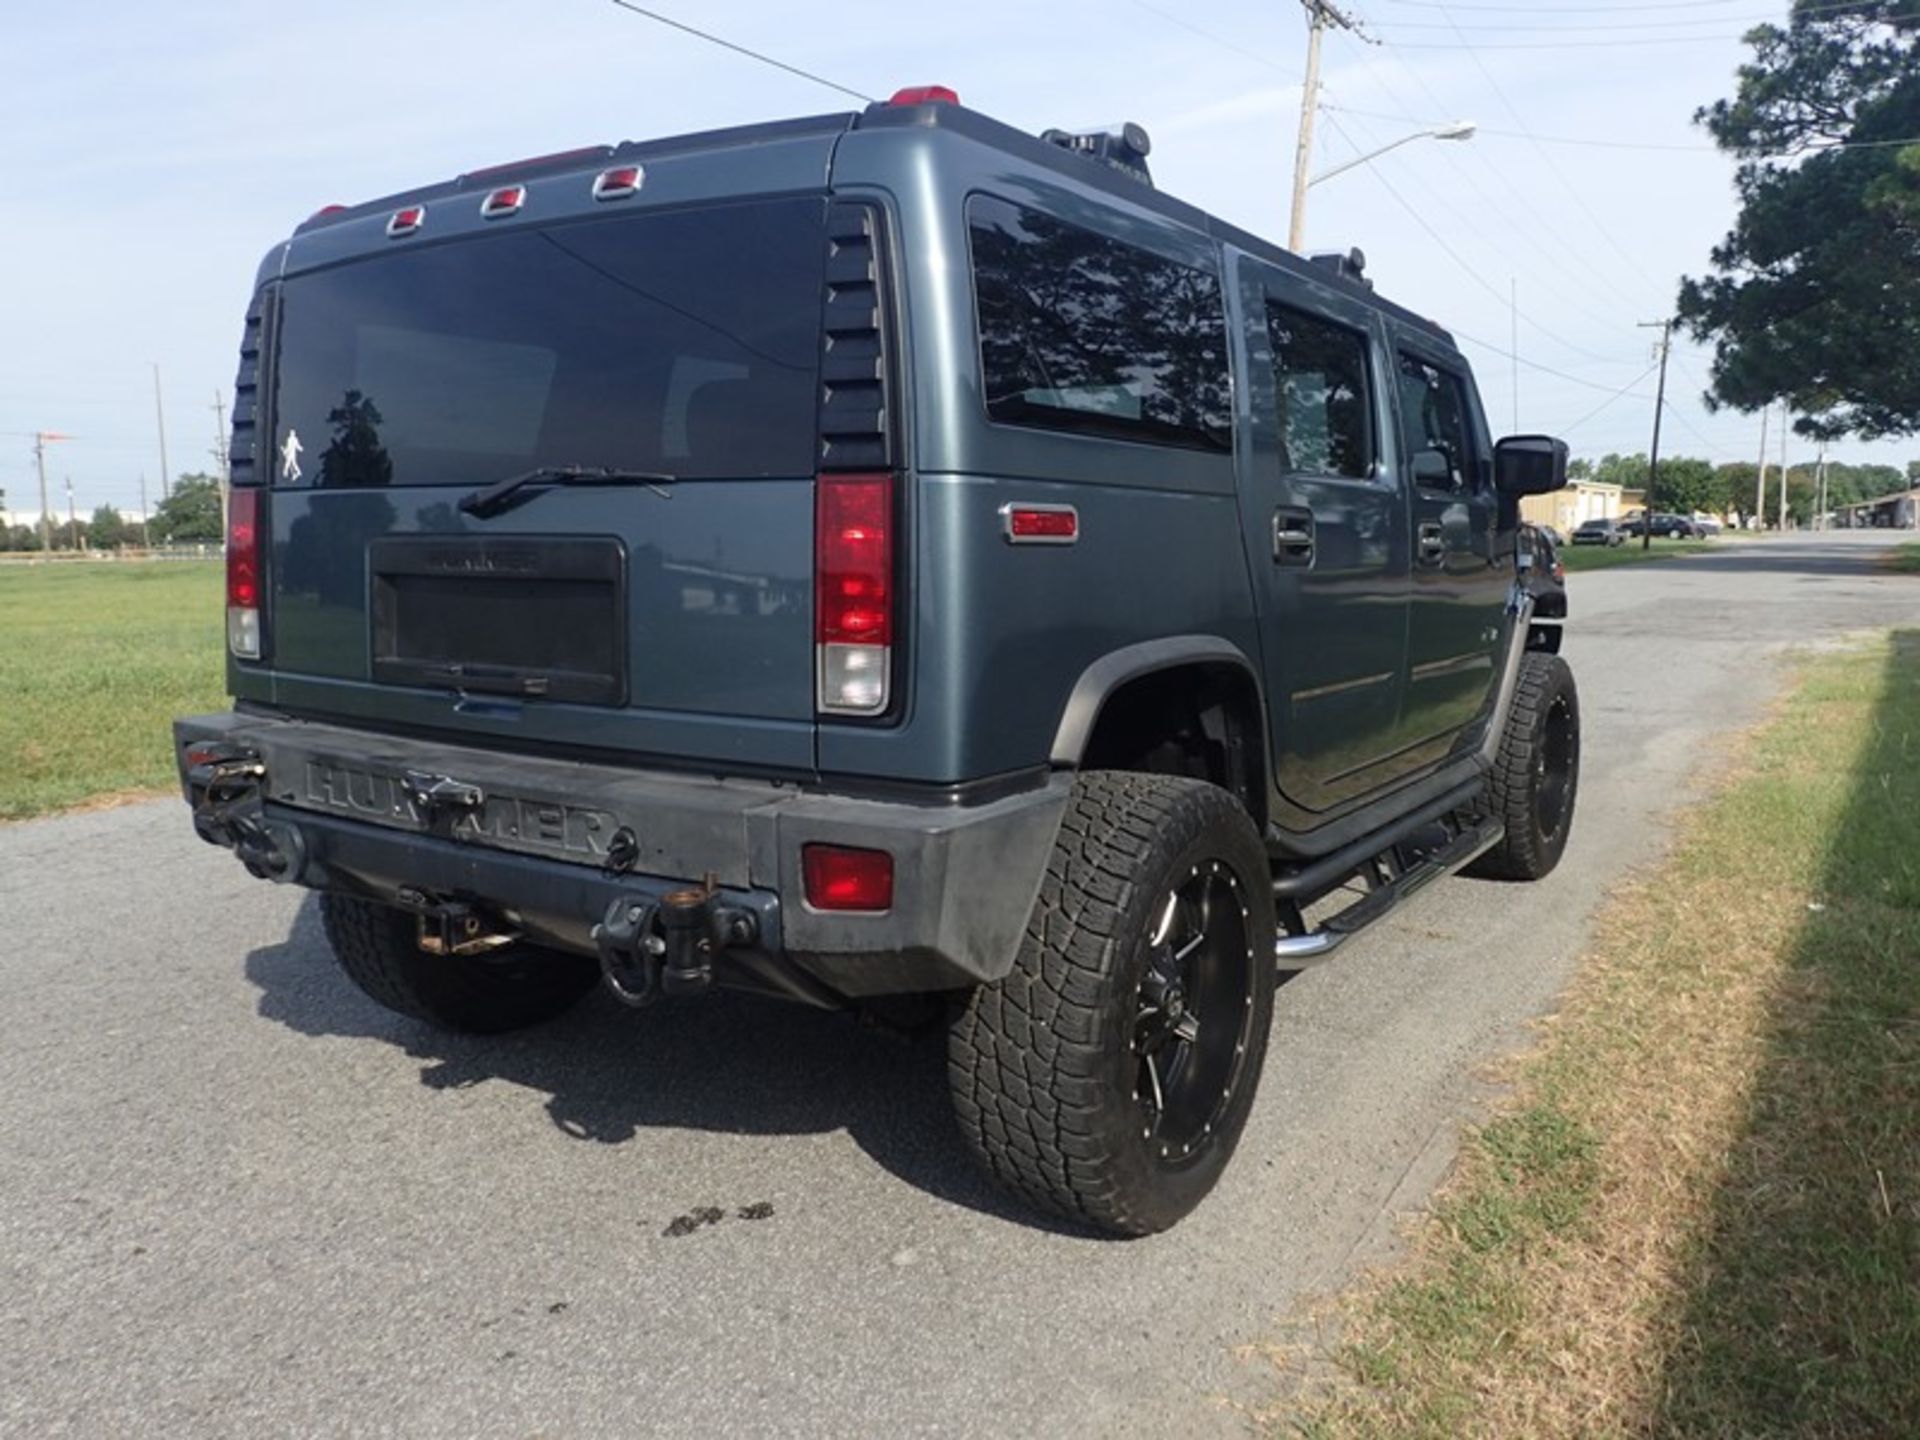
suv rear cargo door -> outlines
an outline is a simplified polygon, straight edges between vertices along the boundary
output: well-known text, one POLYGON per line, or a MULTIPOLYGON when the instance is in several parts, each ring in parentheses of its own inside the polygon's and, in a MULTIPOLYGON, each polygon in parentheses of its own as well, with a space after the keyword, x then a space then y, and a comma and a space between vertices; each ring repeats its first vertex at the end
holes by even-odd
POLYGON ((262 464, 272 468, 269 654, 275 703, 299 713, 492 736, 520 744, 807 769, 813 767, 812 492, 819 441, 819 380, 826 202, 820 195, 787 195, 483 228, 469 221, 452 239, 402 243, 287 276, 278 288, 262 464), (620 483, 533 483, 491 515, 462 509, 461 499, 520 473, 584 467, 657 474, 620 483))

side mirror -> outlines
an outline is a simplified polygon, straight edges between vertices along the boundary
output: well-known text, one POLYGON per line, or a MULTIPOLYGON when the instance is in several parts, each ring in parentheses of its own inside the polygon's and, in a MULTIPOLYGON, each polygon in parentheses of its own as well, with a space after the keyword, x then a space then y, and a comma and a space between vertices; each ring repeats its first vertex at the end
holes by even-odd
POLYGON ((1515 496, 1548 493, 1566 487, 1570 449, 1563 440, 1543 435, 1510 436, 1499 441, 1495 448, 1495 482, 1497 491, 1502 495, 1515 496))

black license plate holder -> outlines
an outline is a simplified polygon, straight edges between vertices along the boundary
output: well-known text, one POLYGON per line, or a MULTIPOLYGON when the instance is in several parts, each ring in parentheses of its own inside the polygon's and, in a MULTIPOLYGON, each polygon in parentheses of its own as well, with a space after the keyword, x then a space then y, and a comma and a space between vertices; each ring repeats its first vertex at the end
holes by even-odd
POLYGON ((624 546, 609 537, 550 537, 407 536, 378 538, 369 547, 371 667, 375 681, 584 704, 621 705, 627 698, 627 570, 624 546))

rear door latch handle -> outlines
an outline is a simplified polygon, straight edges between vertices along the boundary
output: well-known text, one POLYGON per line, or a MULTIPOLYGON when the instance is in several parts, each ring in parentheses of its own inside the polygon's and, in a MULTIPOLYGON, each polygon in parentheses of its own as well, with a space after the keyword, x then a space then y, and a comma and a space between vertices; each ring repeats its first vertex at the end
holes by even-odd
POLYGON ((1312 563, 1315 545, 1314 520, 1311 510, 1294 507, 1279 507, 1274 512, 1272 526, 1272 554, 1277 565, 1306 566, 1312 563))
POLYGON ((1417 548, 1420 563, 1431 566, 1444 563, 1447 553, 1447 547, 1442 526, 1437 523, 1422 523, 1417 528, 1417 548))

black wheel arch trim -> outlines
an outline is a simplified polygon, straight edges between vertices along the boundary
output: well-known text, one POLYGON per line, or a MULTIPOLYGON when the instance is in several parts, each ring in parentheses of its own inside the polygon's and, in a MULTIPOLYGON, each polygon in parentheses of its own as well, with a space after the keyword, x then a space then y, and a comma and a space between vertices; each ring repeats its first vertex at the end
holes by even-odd
POLYGON ((1069 695, 1051 747, 1050 764, 1060 768, 1078 768, 1106 701, 1126 684, 1153 673, 1200 664, 1227 665, 1243 673, 1252 688, 1258 710, 1261 752, 1267 773, 1272 774, 1266 696, 1257 670, 1240 647, 1218 635, 1188 634, 1138 642, 1110 652, 1085 667, 1069 695))

